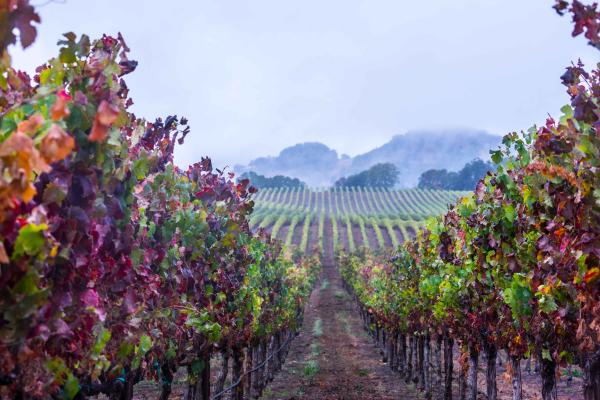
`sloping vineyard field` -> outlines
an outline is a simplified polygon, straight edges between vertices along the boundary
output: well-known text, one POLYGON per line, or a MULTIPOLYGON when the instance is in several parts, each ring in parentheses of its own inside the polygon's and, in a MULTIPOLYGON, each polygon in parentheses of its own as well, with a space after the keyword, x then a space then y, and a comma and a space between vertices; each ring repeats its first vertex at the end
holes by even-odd
POLYGON ((255 204, 255 212, 250 220, 250 226, 254 231, 263 228, 290 248, 304 252, 322 247, 322 235, 319 235, 319 227, 325 220, 332 225, 334 248, 349 251, 365 247, 375 251, 394 248, 409 238, 414 237, 415 233, 428 217, 440 215, 447 211, 449 206, 463 196, 467 192, 454 191, 411 189, 394 190, 382 188, 365 188, 357 187, 348 189, 268 188, 260 190, 254 198, 255 204))

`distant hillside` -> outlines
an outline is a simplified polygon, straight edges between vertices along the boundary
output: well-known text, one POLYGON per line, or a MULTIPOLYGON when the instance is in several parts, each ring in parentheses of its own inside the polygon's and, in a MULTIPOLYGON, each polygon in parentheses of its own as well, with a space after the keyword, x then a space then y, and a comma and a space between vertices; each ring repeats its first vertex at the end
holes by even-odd
POLYGON ((476 158, 484 160, 489 159, 489 150, 498 146, 501 142, 501 137, 482 131, 462 129, 462 130, 411 131, 403 135, 396 135, 387 143, 382 146, 361 155, 354 157, 349 172, 354 173, 364 170, 377 163, 392 162, 400 169, 400 187, 416 187, 420 173, 430 169, 446 169, 452 171, 460 170, 466 163, 476 158))
POLYGON ((278 156, 257 158, 245 166, 236 166, 235 170, 239 173, 251 171, 267 176, 282 175, 299 178, 311 187, 331 186, 339 178, 365 170, 378 163, 392 163, 399 168, 399 187, 416 187, 421 173, 430 169, 446 169, 452 171, 459 170, 468 162, 476 158, 489 159, 489 150, 495 148, 501 142, 501 138, 483 131, 463 129, 456 130, 431 130, 411 131, 406 134, 394 136, 388 143, 356 157, 339 156, 337 152, 323 144, 314 142, 295 145, 282 150, 278 156))
POLYGON ((261 157, 252 161, 246 166, 235 166, 236 173, 248 172, 252 171, 262 175, 270 176, 281 175, 298 178, 312 187, 330 186, 335 181, 334 177, 342 176, 345 164, 349 164, 349 160, 345 160, 339 157, 337 152, 323 144, 314 142, 293 145, 294 146, 283 149, 277 157, 261 157))

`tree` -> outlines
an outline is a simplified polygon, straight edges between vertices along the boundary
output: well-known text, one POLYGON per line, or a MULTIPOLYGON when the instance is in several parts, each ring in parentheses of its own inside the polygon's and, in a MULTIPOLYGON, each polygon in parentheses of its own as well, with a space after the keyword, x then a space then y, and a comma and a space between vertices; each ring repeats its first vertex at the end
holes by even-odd
POLYGON ((419 179, 418 188, 425 189, 447 189, 449 181, 448 176, 448 171, 445 169, 431 169, 422 173, 419 179))
POLYGON ((445 169, 438 170, 434 169, 428 170, 422 173, 419 179, 418 187, 422 189, 468 190, 474 190, 478 182, 490 171, 494 171, 494 166, 489 162, 485 162, 477 158, 468 163, 458 172, 449 172, 445 169))
POLYGON ((335 187, 385 187, 389 188, 394 186, 398 181, 399 172, 396 166, 391 163, 379 163, 374 165, 370 168, 357 174, 341 178, 335 182, 335 187))
POLYGON ((494 171, 494 166, 489 162, 485 162, 478 158, 465 165, 458 173, 457 180, 454 184, 454 190, 474 190, 478 182, 490 171, 494 171))
POLYGON ((297 178, 293 178, 281 175, 277 175, 272 177, 267 177, 263 175, 260 175, 252 171, 243 173, 240 177, 240 180, 247 179, 249 180, 251 185, 256 188, 277 188, 281 187, 296 188, 303 188, 307 184, 297 178))

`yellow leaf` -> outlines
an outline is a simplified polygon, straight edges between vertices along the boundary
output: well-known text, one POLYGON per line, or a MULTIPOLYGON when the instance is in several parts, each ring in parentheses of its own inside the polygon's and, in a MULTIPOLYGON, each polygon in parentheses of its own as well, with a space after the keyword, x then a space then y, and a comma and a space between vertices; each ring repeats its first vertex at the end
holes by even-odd
POLYGON ((53 246, 51 250, 49 255, 53 258, 57 256, 59 246, 58 245, 54 245, 56 246, 53 246))

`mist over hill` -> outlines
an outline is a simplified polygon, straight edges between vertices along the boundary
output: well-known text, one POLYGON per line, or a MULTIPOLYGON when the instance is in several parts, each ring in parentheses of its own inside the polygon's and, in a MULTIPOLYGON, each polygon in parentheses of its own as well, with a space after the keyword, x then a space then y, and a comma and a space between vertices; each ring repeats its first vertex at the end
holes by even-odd
POLYGON ((331 186, 340 177, 360 172, 378 163, 392 163, 399 168, 399 187, 416 187, 420 173, 430 169, 459 170, 468 162, 476 158, 489 159, 489 150, 497 147, 501 141, 501 137, 480 130, 460 129, 449 129, 447 130, 414 130, 402 135, 396 135, 390 141, 379 147, 354 157, 338 154, 336 150, 317 142, 302 143, 283 149, 278 156, 261 157, 253 160, 246 166, 237 165, 234 170, 238 173, 252 171, 266 176, 283 175, 301 179, 312 187, 331 186))

